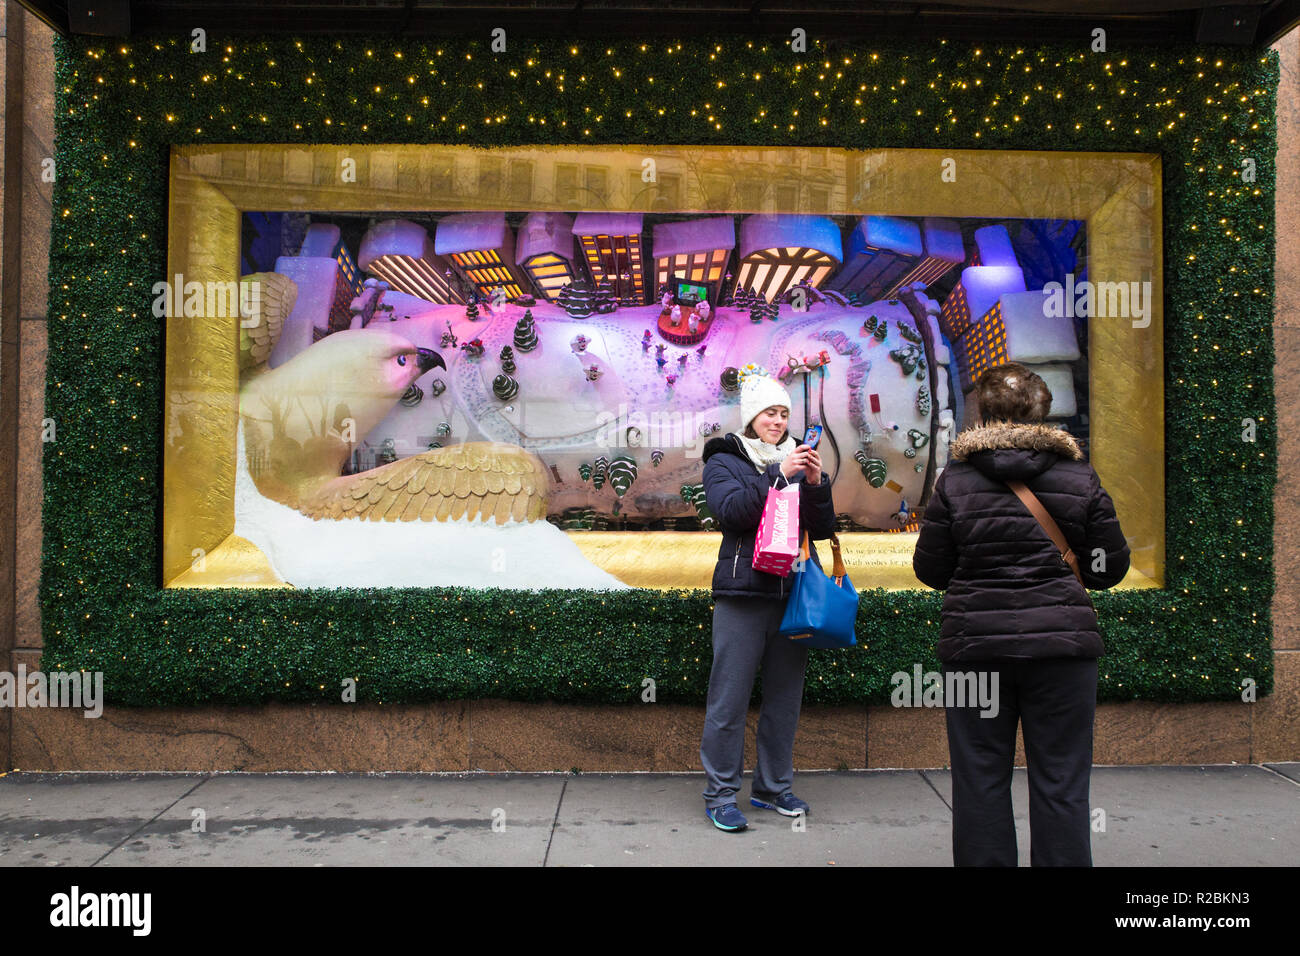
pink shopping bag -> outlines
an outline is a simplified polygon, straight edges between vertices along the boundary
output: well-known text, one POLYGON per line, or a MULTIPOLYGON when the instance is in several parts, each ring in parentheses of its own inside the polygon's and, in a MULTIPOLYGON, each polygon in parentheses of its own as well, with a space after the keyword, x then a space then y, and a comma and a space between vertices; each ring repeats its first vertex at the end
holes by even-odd
POLYGON ((799 484, 789 484, 779 489, 773 486, 769 491, 756 536, 752 565, 755 569, 782 576, 787 576, 800 553, 799 502, 799 484))

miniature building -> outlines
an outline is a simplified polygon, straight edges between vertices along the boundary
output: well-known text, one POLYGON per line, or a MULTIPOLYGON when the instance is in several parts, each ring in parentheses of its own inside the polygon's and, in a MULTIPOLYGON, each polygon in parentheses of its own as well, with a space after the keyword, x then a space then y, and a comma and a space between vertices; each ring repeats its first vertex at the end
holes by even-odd
POLYGON ((284 324, 279 340, 268 361, 274 367, 326 335, 349 328, 352 320, 351 303, 361 290, 360 277, 350 255, 341 242, 339 227, 328 223, 313 223, 308 228, 298 255, 278 257, 273 271, 294 280, 300 293, 284 324))
POLYGON ((940 326, 955 350, 961 390, 967 392, 984 369, 1008 361, 1006 347, 1007 335, 1002 316, 1001 297, 1006 293, 1025 292, 1023 273, 1018 267, 996 267, 984 266, 963 269, 960 280, 943 303, 940 314, 940 326))
POLYGON ((1007 362, 1006 343, 1006 330, 1003 322, 1001 304, 997 303, 977 321, 968 325, 966 332, 954 344, 961 391, 966 392, 971 390, 981 374, 987 369, 1007 362))
POLYGON ((327 261, 335 263, 332 272, 322 264, 316 270, 316 281, 324 283, 333 291, 327 317, 317 317, 316 325, 321 335, 348 328, 351 319, 350 302, 361 290, 361 279, 349 253, 341 240, 341 231, 338 226, 326 223, 314 223, 308 227, 297 259, 327 261))
POLYGON ((644 304, 646 292, 642 242, 643 218, 639 213, 582 213, 576 216, 572 230, 579 241, 592 277, 597 284, 606 279, 614 288, 619 299, 630 298, 644 304))
POLYGON ((490 299, 495 288, 502 287, 509 299, 519 297, 528 283, 524 271, 516 264, 514 235, 507 223, 504 212, 477 212, 444 216, 437 224, 434 247, 436 254, 448 257, 476 289, 481 298, 490 299))
POLYGON ((335 259, 342 277, 349 288, 352 296, 360 295, 363 279, 348 250, 341 240, 341 231, 338 226, 325 223, 315 223, 308 227, 299 255, 303 257, 326 257, 335 259))
POLYGON ((373 277, 365 280, 362 293, 353 299, 350 305, 350 311, 352 312, 351 329, 364 328, 370 323, 379 307, 382 293, 389 290, 387 284, 373 277))
POLYGON ((1006 227, 1000 223, 975 230, 973 248, 968 265, 975 266, 1018 266, 1019 262, 1016 256, 1006 227))
POLYGON ((435 252, 434 245, 423 227, 407 220, 392 219, 381 221, 369 229, 363 238, 357 264, 364 270, 387 282, 395 290, 439 304, 464 303, 465 297, 448 281, 449 264, 435 252))
POLYGON ((1019 362, 1029 365, 1073 361, 1081 356, 1073 319, 1048 307, 1051 294, 1039 290, 1004 294, 1000 298, 1004 323, 1006 328, 1008 361, 1019 362))
POLYGON ((268 362, 270 368, 278 367, 325 335, 349 327, 352 319, 350 290, 340 275, 337 263, 331 256, 283 256, 276 260, 274 272, 293 280, 299 292, 291 311, 285 319, 279 338, 272 350, 268 362))
MULTIPOLYGON (((1019 362, 1031 367, 1064 368, 1067 373, 1064 379, 1054 371, 1053 375, 1061 394, 1052 385, 1054 417, 1069 417, 1074 414, 1073 380, 1068 375, 1068 365, 1049 365, 1077 360, 1081 355, 1072 319, 1046 308, 1047 296, 1042 290, 1004 293, 983 317, 969 326, 954 345, 963 391, 968 390, 986 368, 1007 362, 1019 362)), ((975 297, 986 295, 993 284, 984 282, 975 297)), ((996 267, 977 267, 963 272, 985 271, 993 271, 996 267)), ((981 277, 977 277, 975 285, 981 285, 981 277)), ((982 299, 975 307, 982 307, 982 299)))
POLYGON ((964 335, 971 324, 977 321, 997 303, 999 297, 1005 293, 1025 291, 1023 272, 1017 267, 998 267, 982 266, 963 269, 959 280, 943 303, 940 314, 940 325, 943 333, 954 346, 964 335))
POLYGON ((722 278, 736 241, 734 219, 729 215, 661 224, 654 225, 652 251, 655 258, 656 288, 672 287, 672 280, 679 277, 693 283, 712 285, 722 278))
POLYGON ((839 227, 827 217, 800 215, 752 215, 743 220, 740 231, 740 264, 733 293, 738 289, 750 290, 770 301, 804 279, 815 288, 820 288, 842 260, 842 247, 839 227))
POLYGON ((572 218, 565 213, 555 212, 530 212, 519 226, 515 261, 527 274, 540 296, 554 302, 563 286, 578 278, 576 262, 577 252, 572 218))
POLYGON ((858 292, 859 301, 866 302, 890 298, 894 290, 903 284, 922 260, 924 249, 920 227, 912 220, 889 216, 863 216, 850 235, 842 269, 828 282, 828 287, 842 293, 858 292))
POLYGON ((885 293, 884 298, 895 298, 902 289, 918 282, 928 286, 941 278, 954 268, 962 264, 966 254, 959 225, 955 220, 931 217, 925 217, 921 228, 925 254, 914 266, 911 271, 885 293))

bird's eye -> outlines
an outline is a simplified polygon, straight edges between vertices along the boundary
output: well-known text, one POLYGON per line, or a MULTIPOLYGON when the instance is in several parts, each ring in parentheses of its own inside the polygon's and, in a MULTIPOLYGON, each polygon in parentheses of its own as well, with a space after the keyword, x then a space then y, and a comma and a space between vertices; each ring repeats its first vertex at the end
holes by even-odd
POLYGON ((405 354, 399 354, 397 357, 397 361, 400 366, 405 366, 407 363, 407 358, 405 354))

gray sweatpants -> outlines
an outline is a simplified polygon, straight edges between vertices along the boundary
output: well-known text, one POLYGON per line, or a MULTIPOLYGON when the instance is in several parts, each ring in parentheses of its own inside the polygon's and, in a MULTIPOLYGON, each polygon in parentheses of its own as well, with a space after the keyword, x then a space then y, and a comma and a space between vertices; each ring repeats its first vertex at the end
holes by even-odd
POLYGON ((706 715, 700 754, 706 777, 705 803, 708 809, 735 802, 742 780, 746 719, 756 673, 762 670, 762 701, 757 731, 757 761, 751 790, 760 799, 778 796, 791 789, 793 774, 792 751, 801 702, 808 649, 775 633, 783 617, 786 600, 766 598, 716 597, 714 602, 712 666, 709 681, 706 715))

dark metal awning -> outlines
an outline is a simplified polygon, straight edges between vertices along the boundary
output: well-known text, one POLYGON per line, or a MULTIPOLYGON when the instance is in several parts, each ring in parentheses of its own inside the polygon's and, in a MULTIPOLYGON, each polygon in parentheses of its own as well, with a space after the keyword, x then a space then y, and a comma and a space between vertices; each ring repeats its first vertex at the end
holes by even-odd
POLYGON ((393 33, 429 37, 483 33, 498 25, 519 35, 609 39, 620 36, 721 34, 789 36, 792 29, 802 26, 808 36, 850 41, 891 38, 1087 42, 1096 28, 1105 29, 1111 50, 1123 45, 1192 42, 1211 44, 1270 44, 1300 23, 1300 0, 1246 0, 1231 6, 1192 0, 951 0, 940 4, 849 0, 497 0, 262 0, 19 0, 59 32, 121 36, 174 31, 186 33, 196 27, 231 34, 393 33))

